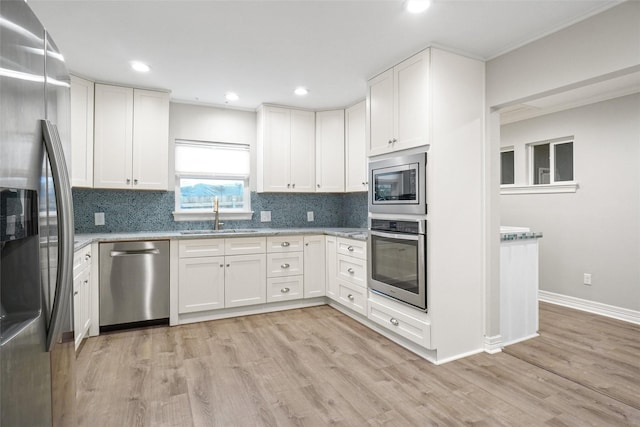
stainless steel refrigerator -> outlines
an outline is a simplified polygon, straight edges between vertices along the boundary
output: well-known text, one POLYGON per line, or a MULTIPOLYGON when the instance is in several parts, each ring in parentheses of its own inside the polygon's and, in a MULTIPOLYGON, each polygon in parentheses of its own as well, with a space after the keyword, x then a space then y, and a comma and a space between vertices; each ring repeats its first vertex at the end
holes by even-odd
POLYGON ((67 165, 69 156, 70 112, 70 81, 63 57, 37 18, 23 0, 0 0, 0 426, 75 426, 75 388, 72 308, 73 230, 73 210, 67 165))

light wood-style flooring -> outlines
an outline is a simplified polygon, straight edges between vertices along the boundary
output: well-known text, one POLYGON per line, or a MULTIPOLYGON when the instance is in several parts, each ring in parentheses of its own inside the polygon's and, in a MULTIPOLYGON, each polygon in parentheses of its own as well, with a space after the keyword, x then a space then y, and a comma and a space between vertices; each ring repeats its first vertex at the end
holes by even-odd
POLYGON ((640 426, 638 399, 640 392, 640 327, 547 304, 541 304, 541 337, 508 347, 505 352, 493 355, 483 353, 436 367, 328 306, 235 318, 175 327, 164 327, 116 333, 88 339, 77 359, 78 420, 81 426, 365 426, 454 426, 470 424, 484 426, 640 426))

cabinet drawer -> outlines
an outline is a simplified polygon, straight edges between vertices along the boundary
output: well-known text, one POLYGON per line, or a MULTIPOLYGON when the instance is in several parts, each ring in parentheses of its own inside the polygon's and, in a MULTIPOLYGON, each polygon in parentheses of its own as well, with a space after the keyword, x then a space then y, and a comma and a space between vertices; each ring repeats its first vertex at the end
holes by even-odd
POLYGON ((361 259, 351 257, 343 255, 338 255, 337 260, 338 265, 337 272, 337 277, 352 284, 366 288, 366 261, 361 259))
POLYGON ((225 239, 225 255, 240 255, 251 254, 266 253, 266 239, 263 237, 244 237, 242 238, 229 238, 225 239))
POLYGON ((411 308, 407 307, 406 311, 392 308, 371 299, 368 302, 368 318, 387 329, 426 348, 431 348, 431 339, 430 322, 427 320, 419 319, 411 315, 411 308))
POLYGON ((338 302, 347 307, 361 314, 366 316, 367 312, 367 289, 363 288, 339 281, 338 284, 338 302))
POLYGON ((214 256, 220 256, 225 254, 225 239, 191 239, 187 240, 182 240, 178 242, 179 251, 179 258, 194 258, 214 256))
POLYGON ((92 254, 91 249, 91 245, 81 249, 75 252, 74 255, 73 268, 74 276, 79 272, 87 268, 91 265, 91 258, 92 254))
POLYGON ((338 238, 337 243, 337 253, 354 257, 365 260, 367 259, 367 243, 364 241, 354 240, 352 239, 338 238))
POLYGON ((303 250, 303 238, 302 234, 297 236, 273 236, 267 237, 267 252, 294 252, 303 250))
POLYGON ((303 298, 303 278, 302 274, 297 276, 270 278, 267 279, 267 302, 272 302, 297 299, 303 298))
POLYGON ((304 263, 303 252, 294 252, 290 253, 267 253, 267 277, 278 277, 300 275, 304 273, 304 263))

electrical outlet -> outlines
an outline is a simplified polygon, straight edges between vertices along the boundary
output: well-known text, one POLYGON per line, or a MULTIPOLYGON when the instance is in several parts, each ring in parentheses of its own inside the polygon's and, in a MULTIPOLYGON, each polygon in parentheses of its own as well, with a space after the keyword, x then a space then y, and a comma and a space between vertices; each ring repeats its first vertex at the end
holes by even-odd
POLYGON ((103 212, 98 212, 94 213, 94 221, 96 226, 104 226, 105 224, 105 213, 103 212))
POLYGON ((263 222, 271 222, 271 211, 260 211, 260 221, 263 222))
POLYGON ((592 285, 592 275, 589 273, 584 273, 584 279, 583 281, 584 285, 588 285, 588 286, 592 285))
POLYGON ((309 222, 313 222, 314 220, 314 212, 312 211, 308 211, 307 214, 307 221, 309 222))

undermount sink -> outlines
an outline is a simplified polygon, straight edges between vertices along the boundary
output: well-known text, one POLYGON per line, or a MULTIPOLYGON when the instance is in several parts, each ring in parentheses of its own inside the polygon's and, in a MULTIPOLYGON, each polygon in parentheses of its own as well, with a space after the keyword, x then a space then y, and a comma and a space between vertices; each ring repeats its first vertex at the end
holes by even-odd
POLYGON ((232 233, 251 232, 255 230, 249 229, 222 229, 220 230, 186 230, 180 231, 180 234, 185 235, 198 235, 219 234, 228 234, 232 233))

